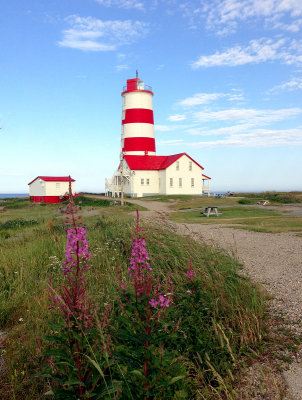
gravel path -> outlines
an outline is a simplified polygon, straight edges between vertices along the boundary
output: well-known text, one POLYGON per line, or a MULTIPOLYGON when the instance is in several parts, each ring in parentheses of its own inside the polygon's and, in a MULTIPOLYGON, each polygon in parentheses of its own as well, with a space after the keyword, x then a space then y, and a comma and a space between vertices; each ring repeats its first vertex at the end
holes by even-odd
MULTIPOLYGON (((273 310, 284 315, 291 320, 297 333, 301 335, 301 327, 295 323, 301 323, 302 309, 302 237, 298 237, 291 233, 284 233, 276 234, 252 232, 238 229, 226 228, 222 225, 214 225, 175 223, 169 221, 169 225, 174 227, 177 233, 190 236, 198 240, 202 240, 208 244, 225 249, 233 256, 243 263, 243 273, 249 276, 255 281, 262 284, 268 292, 274 296, 272 303, 273 310)), ((289 389, 289 393, 287 399, 302 400, 302 368, 300 362, 292 363, 289 370, 283 375, 289 389)), ((140 213, 141 217, 150 219, 161 223, 170 211, 168 203, 135 200, 134 203, 142 205, 151 211, 140 213)), ((301 215, 302 208, 295 206, 292 212, 296 215, 301 215)), ((275 397, 254 397, 259 398, 272 399, 275 397)), ((300 355, 296 359, 300 361, 300 355)))

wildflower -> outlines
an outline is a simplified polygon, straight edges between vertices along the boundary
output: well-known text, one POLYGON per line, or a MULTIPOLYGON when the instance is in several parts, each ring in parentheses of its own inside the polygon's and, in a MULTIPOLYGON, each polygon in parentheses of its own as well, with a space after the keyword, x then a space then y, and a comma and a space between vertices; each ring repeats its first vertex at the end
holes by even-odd
POLYGON ((196 278, 195 272, 194 271, 192 267, 192 261, 190 260, 187 272, 186 271, 186 276, 189 281, 192 281, 192 279, 196 278))
POLYGON ((86 231, 84 227, 75 226, 74 229, 67 229, 67 242, 66 246, 65 255, 66 261, 62 264, 66 266, 63 269, 63 274, 66 275, 70 272, 72 268, 77 266, 78 260, 79 257, 82 262, 81 270, 88 270, 89 268, 85 261, 91 258, 91 254, 88 251, 88 243, 86 237, 86 231))
POLYGON ((149 302, 149 303, 153 308, 157 308, 158 303, 159 302, 154 299, 151 299, 149 302))
POLYGON ((190 280, 196 277, 194 271, 192 270, 188 270, 186 274, 187 278, 190 280))
POLYGON ((146 244, 145 240, 140 237, 138 237, 133 241, 132 246, 132 250, 131 254, 130 265, 128 269, 129 272, 129 276, 133 276, 138 266, 143 270, 144 269, 147 271, 152 271, 152 269, 149 264, 147 260, 149 260, 147 249, 145 248, 146 244))

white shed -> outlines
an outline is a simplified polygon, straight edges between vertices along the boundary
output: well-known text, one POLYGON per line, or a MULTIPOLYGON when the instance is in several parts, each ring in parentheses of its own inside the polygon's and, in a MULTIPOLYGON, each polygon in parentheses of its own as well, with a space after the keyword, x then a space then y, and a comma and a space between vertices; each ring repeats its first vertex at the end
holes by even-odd
MULTIPOLYGON (((69 177, 55 177, 43 176, 39 176, 29 183, 29 191, 30 201, 33 202, 57 203, 64 201, 68 198, 69 188, 69 177)), ((72 192, 74 195, 74 184, 75 180, 71 178, 71 186, 72 192)))

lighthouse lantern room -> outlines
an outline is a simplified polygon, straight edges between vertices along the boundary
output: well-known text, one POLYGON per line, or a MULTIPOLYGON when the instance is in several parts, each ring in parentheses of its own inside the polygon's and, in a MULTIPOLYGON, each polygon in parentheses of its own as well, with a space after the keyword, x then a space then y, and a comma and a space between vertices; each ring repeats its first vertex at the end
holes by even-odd
POLYGON ((136 73, 136 78, 127 80, 127 85, 123 88, 122 95, 121 147, 120 152, 120 162, 117 170, 111 179, 106 179, 105 188, 107 196, 120 197, 123 190, 125 195, 132 197, 139 197, 162 194, 192 194, 197 195, 210 194, 209 182, 211 178, 203 174, 203 167, 184 152, 168 156, 157 156, 154 129, 153 102, 153 92, 151 86, 146 86, 136 73))

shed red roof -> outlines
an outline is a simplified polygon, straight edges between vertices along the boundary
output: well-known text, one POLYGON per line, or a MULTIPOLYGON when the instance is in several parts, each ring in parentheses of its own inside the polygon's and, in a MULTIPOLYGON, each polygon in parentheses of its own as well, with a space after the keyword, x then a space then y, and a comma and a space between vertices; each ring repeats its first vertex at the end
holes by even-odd
POLYGON ((167 168, 181 157, 185 155, 197 165, 202 169, 205 169, 193 159, 189 155, 185 153, 174 154, 176 155, 164 156, 154 156, 142 155, 144 156, 136 155, 125 155, 124 158, 128 165, 131 170, 162 170, 167 168))
MULTIPOLYGON (((55 177, 43 176, 39 176, 37 177, 29 183, 28 184, 28 185, 32 184, 35 180, 40 179, 44 181, 57 182, 68 182, 69 180, 69 176, 65 177, 55 177)), ((75 182, 75 180, 71 178, 71 182, 75 182)))

